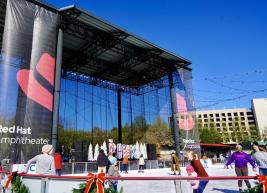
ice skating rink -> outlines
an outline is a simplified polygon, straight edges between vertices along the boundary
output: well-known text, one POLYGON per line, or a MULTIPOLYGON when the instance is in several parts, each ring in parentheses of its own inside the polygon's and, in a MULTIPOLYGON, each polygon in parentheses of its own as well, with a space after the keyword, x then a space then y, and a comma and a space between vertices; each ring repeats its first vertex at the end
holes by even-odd
MULTIPOLYGON (((164 180, 158 181, 151 181, 147 180, 139 181, 131 181, 125 180, 119 182, 119 187, 123 186, 124 193, 183 193, 191 193, 192 190, 189 184, 186 180, 182 182, 183 181, 177 181, 175 186, 175 181, 168 181, 164 180)), ((215 181, 210 181, 207 186, 204 192, 207 193, 238 193, 237 180, 217 180, 215 181)), ((127 174, 122 173, 121 176, 170 176, 171 170, 166 168, 164 169, 159 169, 147 170, 143 173, 138 173, 138 171, 131 171, 127 174)), ((222 165, 213 165, 206 169, 210 177, 211 176, 236 176, 233 165, 233 169, 224 169, 222 165)), ((186 168, 182 168, 182 176, 187 176, 185 169, 186 168)), ((249 168, 249 175, 255 175, 251 168, 249 168)), ((250 180, 252 186, 254 186, 256 181, 254 180, 250 180)), ((243 188, 246 188, 244 181, 243 183, 243 188)))

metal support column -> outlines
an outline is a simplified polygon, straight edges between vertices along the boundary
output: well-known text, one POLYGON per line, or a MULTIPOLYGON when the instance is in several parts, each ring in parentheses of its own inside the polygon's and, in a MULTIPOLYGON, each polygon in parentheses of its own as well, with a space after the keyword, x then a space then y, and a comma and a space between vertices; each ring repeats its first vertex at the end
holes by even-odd
POLYGON ((180 156, 180 150, 179 133, 179 127, 176 118, 177 111, 176 96, 175 90, 173 82, 173 77, 172 73, 169 73, 168 76, 169 83, 170 97, 171 101, 172 119, 172 125, 174 137, 175 145, 176 156, 180 156))
POLYGON ((117 94, 117 98, 118 114, 118 143, 122 143, 122 122, 121 118, 122 120, 121 111, 121 91, 122 90, 118 89, 117 94))
POLYGON ((130 99, 129 97, 130 101, 130 121, 131 135, 131 144, 134 144, 134 140, 133 129, 133 117, 132 102, 132 95, 129 95, 130 99))
POLYGON ((62 29, 59 29, 58 32, 57 46, 56 59, 55 79, 54 95, 53 112, 52 134, 52 144, 54 148, 56 148, 57 140, 57 131, 59 112, 59 105, 60 89, 61 73, 62 61, 63 43, 63 33, 62 29))

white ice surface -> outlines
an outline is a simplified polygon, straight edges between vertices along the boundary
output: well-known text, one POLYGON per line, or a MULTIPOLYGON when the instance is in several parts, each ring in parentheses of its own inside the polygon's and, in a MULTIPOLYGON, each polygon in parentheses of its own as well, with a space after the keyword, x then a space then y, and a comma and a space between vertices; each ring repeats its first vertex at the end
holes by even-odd
MULTIPOLYGON (((124 180, 119 182, 118 190, 122 185, 123 189, 123 193, 191 193, 192 189, 187 181, 178 181, 176 185, 177 189, 175 187, 174 181, 169 181, 163 180, 159 181, 154 181, 146 180, 140 181, 124 180)), ((204 193, 239 193, 237 184, 237 180, 217 180, 215 181, 210 181, 206 187, 204 193)), ((170 176, 171 172, 171 169, 166 168, 164 169, 155 169, 147 170, 143 173, 139 173, 135 170, 130 170, 128 174, 121 173, 122 176, 136 176, 134 177, 141 176, 170 176)), ((236 176, 234 169, 223 169, 223 165, 214 165, 206 169, 207 173, 211 176, 236 176)), ((182 176, 187 176, 187 174, 184 167, 182 167, 182 176)), ((249 166, 249 175, 256 175, 249 166)), ((250 180, 252 186, 254 186, 256 181, 254 180, 250 180)), ((243 183, 243 188, 246 188, 244 181, 243 183)))

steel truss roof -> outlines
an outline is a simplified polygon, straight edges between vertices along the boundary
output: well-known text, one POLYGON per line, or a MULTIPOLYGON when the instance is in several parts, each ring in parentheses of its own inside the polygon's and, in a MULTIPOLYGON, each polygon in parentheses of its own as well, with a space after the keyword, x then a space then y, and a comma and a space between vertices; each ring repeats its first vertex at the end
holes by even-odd
MULTIPOLYGON (((74 6, 65 7, 61 9, 57 9, 52 6, 43 3, 39 1, 29 0, 45 8, 58 13, 60 17, 60 26, 63 30, 63 60, 62 67, 63 69, 62 78, 78 81, 110 89, 120 89, 126 92, 138 95, 156 89, 160 88, 165 84, 162 84, 162 78, 172 72, 176 72, 180 68, 191 70, 189 66, 191 62, 181 57, 175 55, 144 40, 102 20, 85 11, 74 6), (87 82, 83 80, 86 77, 87 82)), ((1 0, 0 5, 0 37, 1 39, 4 27, 5 4, 5 0, 1 0)))
POLYGON ((132 93, 136 94, 149 84, 151 89, 154 82, 157 88, 158 88, 160 84, 156 82, 171 72, 175 72, 178 68, 184 68, 188 70, 192 70, 188 66, 192 62, 172 54, 154 45, 128 33, 126 31, 97 18, 91 14, 73 6, 71 6, 59 10, 61 17, 61 26, 64 32, 63 67, 68 73, 72 77, 78 73, 82 75, 82 76, 87 75, 101 83, 111 82, 118 85, 125 90, 131 90, 139 88, 138 91, 132 93))

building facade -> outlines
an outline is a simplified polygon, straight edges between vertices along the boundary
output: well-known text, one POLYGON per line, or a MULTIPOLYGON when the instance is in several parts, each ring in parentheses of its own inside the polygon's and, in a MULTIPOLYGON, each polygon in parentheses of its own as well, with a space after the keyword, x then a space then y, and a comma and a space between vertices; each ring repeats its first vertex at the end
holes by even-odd
POLYGON ((201 128, 213 128, 217 130, 221 135, 222 133, 223 143, 237 143, 240 141, 253 139, 256 136, 258 136, 258 130, 256 126, 254 115, 252 109, 239 108, 237 109, 212 110, 200 111, 196 112, 198 119, 198 123, 201 128))
POLYGON ((262 136, 266 136, 267 132, 267 98, 261 98, 259 99, 253 99, 252 102, 252 109, 255 116, 255 118, 256 126, 258 127, 260 135, 262 136))
MULTIPOLYGON (((175 55, 129 33, 98 18, 83 10, 73 6, 58 9, 39 1, 25 0, 0 0, 0 7, 0 118, 0 159, 10 159, 12 163, 24 163, 35 155, 40 153, 43 145, 48 144, 64 148, 64 152, 71 158, 73 149, 77 149, 85 141, 94 145, 99 144, 112 138, 117 144, 131 144, 136 141, 147 143, 155 143, 155 139, 162 139, 155 135, 153 139, 147 132, 155 134, 151 130, 164 125, 167 134, 172 131, 167 123, 168 117, 173 117, 177 111, 176 106, 183 106, 184 111, 194 109, 191 75, 190 61, 175 55), (157 121, 159 116, 163 121, 157 121)), ((176 121, 172 126, 176 142, 181 135, 191 139, 197 138, 195 123, 192 116, 189 116, 189 121, 183 120, 183 130, 180 135, 176 121)), ((180 152, 177 144, 175 152, 180 152)))

